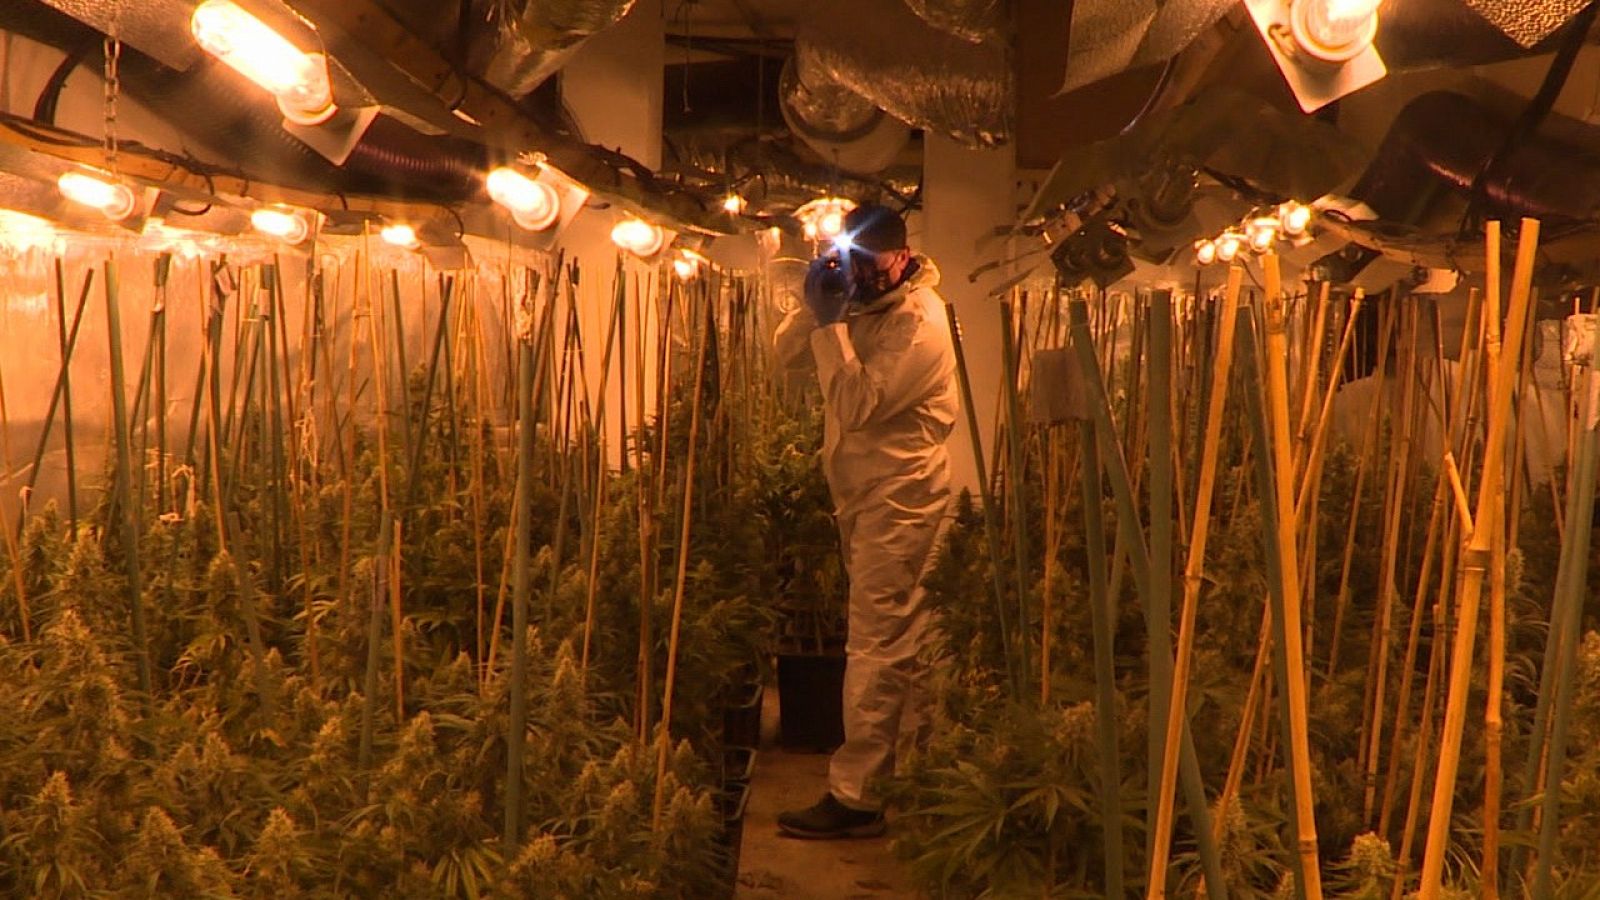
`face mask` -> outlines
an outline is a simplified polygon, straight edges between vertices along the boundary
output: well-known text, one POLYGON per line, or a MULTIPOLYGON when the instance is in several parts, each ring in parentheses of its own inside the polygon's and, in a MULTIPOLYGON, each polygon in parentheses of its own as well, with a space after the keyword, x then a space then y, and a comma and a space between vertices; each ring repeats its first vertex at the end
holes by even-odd
POLYGON ((854 299, 860 303, 870 303, 888 294, 895 286, 888 269, 878 268, 875 257, 865 254, 852 254, 851 269, 855 290, 854 299))

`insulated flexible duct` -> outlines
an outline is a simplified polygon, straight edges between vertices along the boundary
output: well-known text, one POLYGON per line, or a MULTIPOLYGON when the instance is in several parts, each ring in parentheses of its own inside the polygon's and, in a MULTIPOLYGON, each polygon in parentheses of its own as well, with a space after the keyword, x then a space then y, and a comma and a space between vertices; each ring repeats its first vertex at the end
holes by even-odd
POLYGON ((1007 48, 999 39, 973 43, 930 25, 903 3, 879 3, 870 17, 848 0, 818 0, 808 7, 808 15, 794 43, 800 72, 821 74, 908 124, 975 146, 996 146, 1010 140, 1014 108, 1012 74, 1007 48))
POLYGON ((1003 18, 1003 7, 999 0, 905 0, 906 4, 920 17, 935 28, 973 43, 1000 40, 1003 18))
MULTIPOLYGON (((525 96, 561 67, 588 38, 621 20, 633 6, 634 0, 503 0, 495 5, 499 16, 494 43, 483 69, 484 79, 514 97, 525 96)), ((449 12, 454 5, 433 3, 432 7, 449 12)))
MULTIPOLYGON (((1411 102, 1398 114, 1371 165, 1350 193, 1389 220, 1416 222, 1441 184, 1465 195, 1502 145, 1510 124, 1467 95, 1441 91, 1422 95, 1411 102)), ((1579 146, 1536 136, 1516 147, 1481 185, 1488 210, 1500 215, 1537 217, 1548 220, 1593 221, 1600 212, 1600 157, 1587 147, 1600 145, 1600 129, 1589 128, 1595 142, 1579 146)), ((1566 122, 1570 128, 1583 128, 1582 123, 1566 122)))
POLYGON ((893 163, 910 138, 910 129, 905 123, 887 114, 871 102, 833 80, 825 73, 808 72, 798 56, 791 56, 780 75, 780 109, 790 130, 825 160, 847 173, 868 174, 880 171, 893 163))

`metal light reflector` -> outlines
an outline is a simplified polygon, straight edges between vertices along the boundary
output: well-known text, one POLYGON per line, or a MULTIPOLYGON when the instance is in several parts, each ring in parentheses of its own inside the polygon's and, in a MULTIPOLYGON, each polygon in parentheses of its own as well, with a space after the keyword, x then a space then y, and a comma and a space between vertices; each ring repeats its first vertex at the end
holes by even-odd
POLYGON ((60 192, 69 200, 98 210, 110 220, 119 221, 128 217, 134 210, 136 201, 133 191, 125 184, 112 180, 110 176, 77 170, 61 174, 57 181, 60 192))
POLYGON ((256 84, 273 94, 284 116, 295 124, 314 125, 325 121, 335 113, 325 55, 305 52, 231 0, 206 0, 195 9, 190 22, 192 33, 201 47, 256 84))

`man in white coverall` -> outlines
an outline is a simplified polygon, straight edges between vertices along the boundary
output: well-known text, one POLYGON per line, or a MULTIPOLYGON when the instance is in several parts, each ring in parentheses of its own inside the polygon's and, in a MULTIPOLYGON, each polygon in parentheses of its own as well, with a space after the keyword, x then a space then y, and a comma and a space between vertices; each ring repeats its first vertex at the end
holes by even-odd
POLYGON ((872 794, 873 780, 894 772, 896 740, 916 727, 927 697, 919 655, 929 639, 931 614, 921 582, 931 564, 950 496, 947 442, 958 412, 953 345, 933 263, 907 249, 905 224, 899 215, 883 206, 860 206, 848 215, 836 246, 812 263, 806 279, 805 304, 786 319, 776 335, 781 362, 802 356, 809 342, 825 406, 824 472, 835 504, 849 580, 848 644, 843 700, 845 742, 830 759, 829 792, 810 808, 782 813, 777 822, 786 835, 807 838, 869 837, 885 830, 881 801, 872 794))

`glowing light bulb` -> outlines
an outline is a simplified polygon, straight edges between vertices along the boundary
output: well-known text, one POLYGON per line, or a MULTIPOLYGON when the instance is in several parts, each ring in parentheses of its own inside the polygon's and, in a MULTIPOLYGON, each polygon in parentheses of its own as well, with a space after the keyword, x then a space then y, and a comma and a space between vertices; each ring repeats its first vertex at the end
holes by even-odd
POLYGON ((746 207, 747 201, 739 194, 735 192, 731 192, 723 199, 722 208, 731 215, 738 215, 742 213, 746 207))
POLYGON ((844 212, 836 210, 826 213, 819 219, 817 229, 820 235, 824 238, 831 239, 837 237, 843 229, 844 212))
POLYGON ((1290 11, 1291 30, 1297 43, 1312 56, 1333 63, 1346 62, 1358 55, 1372 43, 1377 29, 1377 10, 1381 0, 1293 0, 1290 11))
POLYGON ((814 240, 818 237, 818 229, 816 223, 812 222, 806 222, 803 226, 803 233, 807 239, 814 240))
POLYGON ((703 264, 707 261, 705 257, 694 251, 686 249, 680 249, 673 261, 673 271, 681 281, 689 281, 697 277, 703 264))
POLYGON ((1232 262, 1244 245, 1244 236, 1237 232, 1231 230, 1223 233, 1216 241, 1216 258, 1223 262, 1232 262))
POLYGON ((531 179, 514 169, 502 166, 491 171, 486 178, 486 189, 492 200, 511 210, 514 219, 521 227, 535 231, 546 230, 558 220, 560 215, 560 199, 554 188, 542 181, 531 179))
POLYGON ((387 244, 408 249, 414 249, 421 245, 413 227, 408 224, 400 223, 393 223, 383 227, 380 232, 382 238, 387 244))
POLYGON ((1278 216, 1282 232, 1291 237, 1297 237, 1305 233, 1310 223, 1313 213, 1312 207, 1293 201, 1287 201, 1278 207, 1278 216))
POLYGON ((112 221, 119 221, 131 215, 135 207, 135 195, 130 187, 114 180, 108 175, 86 171, 75 170, 63 173, 57 180, 58 188, 65 197, 74 202, 95 208, 112 221))
POLYGON ((616 224, 611 233, 611 238, 617 246, 642 258, 653 256, 660 250, 664 242, 664 234, 660 227, 636 218, 626 218, 616 224))
POLYGON ((1194 246, 1197 264, 1204 266, 1210 265, 1216 261, 1218 253, 1216 242, 1208 239, 1203 239, 1195 242, 1194 246))
POLYGON ((290 244, 299 244, 309 236, 309 226, 305 218, 292 211, 279 208, 264 207, 252 211, 251 221, 254 228, 261 233, 280 239, 290 244))
POLYGON ((259 86, 273 94, 286 118, 298 124, 315 125, 325 121, 335 113, 325 55, 301 50, 265 23, 230 0, 204 0, 191 15, 191 32, 202 48, 259 86))
POLYGON ((1278 222, 1277 217, 1261 217, 1253 219, 1247 226, 1245 234, 1251 250, 1257 253, 1264 253, 1271 249, 1277 238, 1278 222))

